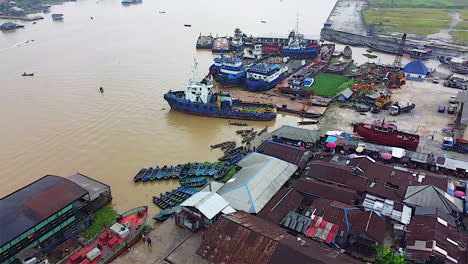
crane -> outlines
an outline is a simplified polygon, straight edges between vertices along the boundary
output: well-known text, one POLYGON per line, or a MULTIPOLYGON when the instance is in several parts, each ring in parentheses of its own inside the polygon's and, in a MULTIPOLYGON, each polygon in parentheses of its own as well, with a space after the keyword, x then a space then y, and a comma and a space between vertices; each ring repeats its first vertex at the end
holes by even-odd
POLYGON ((404 50, 404 48, 406 41, 406 33, 404 33, 401 40, 400 41, 399 46, 399 50, 397 55, 396 56, 395 60, 393 64, 393 68, 396 72, 400 71, 401 67, 403 54, 404 50))

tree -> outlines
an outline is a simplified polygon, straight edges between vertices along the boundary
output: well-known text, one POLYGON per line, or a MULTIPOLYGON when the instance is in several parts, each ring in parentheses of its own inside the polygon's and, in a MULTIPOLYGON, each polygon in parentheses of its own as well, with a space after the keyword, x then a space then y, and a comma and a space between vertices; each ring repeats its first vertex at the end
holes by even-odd
POLYGON ((373 246, 377 253, 376 258, 376 263, 379 264, 409 264, 410 262, 406 260, 406 256, 405 255, 401 255, 399 254, 389 246, 385 249, 380 246, 381 245, 375 244, 373 246))

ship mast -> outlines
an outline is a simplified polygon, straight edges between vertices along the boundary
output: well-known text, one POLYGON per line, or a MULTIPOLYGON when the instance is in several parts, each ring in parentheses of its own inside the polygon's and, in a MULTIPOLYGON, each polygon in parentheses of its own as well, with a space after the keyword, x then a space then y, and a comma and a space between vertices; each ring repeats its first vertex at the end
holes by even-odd
POLYGON ((297 13, 296 22, 296 26, 295 30, 296 34, 299 34, 299 13, 297 13))

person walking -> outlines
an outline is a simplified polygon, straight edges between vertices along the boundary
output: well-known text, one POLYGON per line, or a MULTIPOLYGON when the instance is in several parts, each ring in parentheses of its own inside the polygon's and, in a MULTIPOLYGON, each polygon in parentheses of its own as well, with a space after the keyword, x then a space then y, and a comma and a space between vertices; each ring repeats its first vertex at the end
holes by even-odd
POLYGON ((146 239, 145 234, 142 234, 142 239, 144 244, 146 241, 146 239))
POLYGON ((146 240, 147 240, 147 244, 149 248, 150 247, 152 246, 152 242, 149 236, 146 240))

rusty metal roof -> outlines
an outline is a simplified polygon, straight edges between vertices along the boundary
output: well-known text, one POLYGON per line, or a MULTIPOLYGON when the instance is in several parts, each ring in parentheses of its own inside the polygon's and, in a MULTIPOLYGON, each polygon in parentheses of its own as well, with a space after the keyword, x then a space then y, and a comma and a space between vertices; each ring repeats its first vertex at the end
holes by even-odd
POLYGON ((281 188, 265 206, 260 212, 258 216, 277 224, 279 224, 284 217, 291 211, 295 210, 299 207, 301 203, 304 198, 302 194, 301 194, 293 188, 281 188))
POLYGON ((75 201, 88 194, 86 190, 78 185, 67 179, 59 176, 48 175, 0 199, 0 235, 0 246, 2 246, 36 225, 58 211, 75 201))
POLYGON ((311 159, 312 153, 308 150, 299 148, 289 145, 279 143, 271 141, 265 141, 257 148, 257 152, 272 156, 291 163, 296 165, 301 169, 305 167, 307 162, 311 159))
POLYGON ((337 264, 341 264, 362 263, 362 262, 340 253, 336 250, 330 248, 324 244, 305 238, 303 238, 299 241, 280 227, 259 217, 251 215, 245 212, 239 211, 232 214, 224 215, 216 222, 214 226, 207 231, 205 238, 197 252, 202 257, 215 264, 263 264, 267 263, 276 264, 292 263, 337 264))
POLYGON ((339 201, 348 204, 354 204, 358 196, 357 192, 354 190, 343 188, 330 184, 324 183, 314 180, 310 180, 302 178, 295 183, 295 189, 299 192, 306 195, 314 197, 324 198, 339 201))

